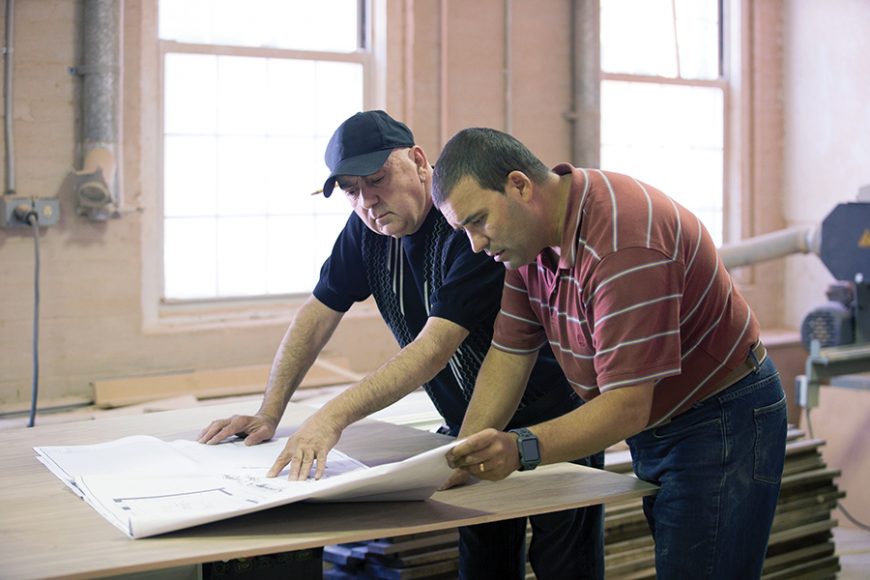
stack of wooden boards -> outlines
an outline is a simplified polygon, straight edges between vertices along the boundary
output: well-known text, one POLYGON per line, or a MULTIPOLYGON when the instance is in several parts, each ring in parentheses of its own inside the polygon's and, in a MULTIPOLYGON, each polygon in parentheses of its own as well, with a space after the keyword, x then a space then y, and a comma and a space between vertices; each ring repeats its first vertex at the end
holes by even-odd
POLYGON ((328 546, 324 547, 324 578, 333 579, 356 578, 409 579, 445 579, 458 577, 458 533, 455 528, 441 531, 374 540, 365 542, 328 546))
MULTIPOLYGON (((796 579, 835 579, 840 568, 831 531, 838 523, 830 517, 839 499, 845 496, 834 481, 841 472, 826 467, 821 454, 822 440, 806 438, 803 432, 792 428, 789 433, 782 486, 762 577, 767 580, 796 579)), ((458 564, 457 531, 449 530, 418 535, 382 539, 359 543, 325 547, 325 578, 439 579, 456 577, 458 564)), ((605 508, 605 562, 607 579, 655 579, 653 542, 639 500, 605 508)), ((607 453, 606 470, 629 474, 632 466, 627 451, 615 451, 607 453)), ((534 579, 531 569, 527 568, 527 578, 534 579)))

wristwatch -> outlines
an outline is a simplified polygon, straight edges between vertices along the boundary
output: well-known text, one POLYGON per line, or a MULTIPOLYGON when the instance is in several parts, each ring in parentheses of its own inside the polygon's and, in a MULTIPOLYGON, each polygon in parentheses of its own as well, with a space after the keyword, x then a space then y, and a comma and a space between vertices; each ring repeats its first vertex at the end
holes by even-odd
POLYGON ((541 458, 538 439, 533 433, 526 428, 510 429, 510 432, 517 434, 517 442, 520 464, 519 471, 527 471, 535 469, 541 462, 541 458))

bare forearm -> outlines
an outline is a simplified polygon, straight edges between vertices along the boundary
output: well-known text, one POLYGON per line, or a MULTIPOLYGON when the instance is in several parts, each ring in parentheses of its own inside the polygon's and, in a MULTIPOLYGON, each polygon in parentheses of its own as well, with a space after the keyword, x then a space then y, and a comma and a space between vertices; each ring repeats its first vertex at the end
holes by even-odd
POLYGON ((626 387, 605 393, 590 401, 572 412, 552 420, 530 427, 538 438, 541 450, 542 462, 546 464, 572 460, 599 452, 610 446, 636 434, 645 428, 648 423, 653 385, 649 384, 626 387))
MULTIPOLYGON (((580 408, 556 419, 528 427, 538 440, 543 464, 572 460, 595 453, 640 431, 647 425, 652 401, 653 383, 646 383, 606 392, 580 408)), ((486 479, 497 480, 504 478, 520 467, 515 435, 488 428, 468 436, 448 453, 447 457, 449 465, 486 479)))
POLYGON ((276 421, 280 419, 290 399, 300 383, 333 333, 343 315, 325 306, 312 296, 297 312, 279 346, 272 365, 263 401, 258 414, 266 415, 276 421))
POLYGON ((378 411, 397 401, 434 377, 447 365, 450 359, 467 335, 467 331, 452 322, 434 318, 429 320, 417 338, 364 379, 350 387, 337 397, 329 401, 318 413, 321 417, 327 417, 341 429, 378 411))
POLYGON ((507 425, 516 409, 522 396, 537 355, 513 355, 491 348, 486 356, 479 372, 470 404, 465 416, 459 436, 464 437, 490 427, 501 430, 507 425))

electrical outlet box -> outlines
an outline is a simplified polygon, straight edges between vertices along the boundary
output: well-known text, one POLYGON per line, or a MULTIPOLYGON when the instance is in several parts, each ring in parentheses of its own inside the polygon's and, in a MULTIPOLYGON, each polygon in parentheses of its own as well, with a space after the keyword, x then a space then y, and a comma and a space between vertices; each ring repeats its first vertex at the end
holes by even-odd
POLYGON ((59 198, 34 198, 34 207, 38 216, 39 227, 52 226, 59 224, 60 212, 60 207, 59 198))
POLYGON ((27 208, 28 210, 33 207, 33 202, 31 198, 3 195, 0 198, 0 209, 2 209, 2 226, 5 228, 28 228, 32 227, 28 223, 17 218, 15 212, 17 208, 27 208))
POLYGON ((32 228, 30 224, 19 217, 20 214, 32 211, 36 212, 39 226, 45 227, 59 224, 60 210, 60 205, 58 198, 38 198, 3 195, 0 198, 0 227, 11 229, 17 229, 32 228))

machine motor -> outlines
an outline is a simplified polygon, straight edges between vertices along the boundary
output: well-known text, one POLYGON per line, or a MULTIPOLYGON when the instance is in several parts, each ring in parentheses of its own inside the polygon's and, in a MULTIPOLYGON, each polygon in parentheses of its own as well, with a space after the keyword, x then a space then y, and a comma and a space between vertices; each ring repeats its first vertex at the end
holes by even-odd
POLYGON ((804 318, 801 325, 801 339, 805 348, 809 351, 812 340, 817 340, 822 348, 852 344, 855 340, 854 317, 853 312, 855 307, 853 286, 849 282, 838 281, 828 287, 826 294, 828 302, 813 309, 804 318))

